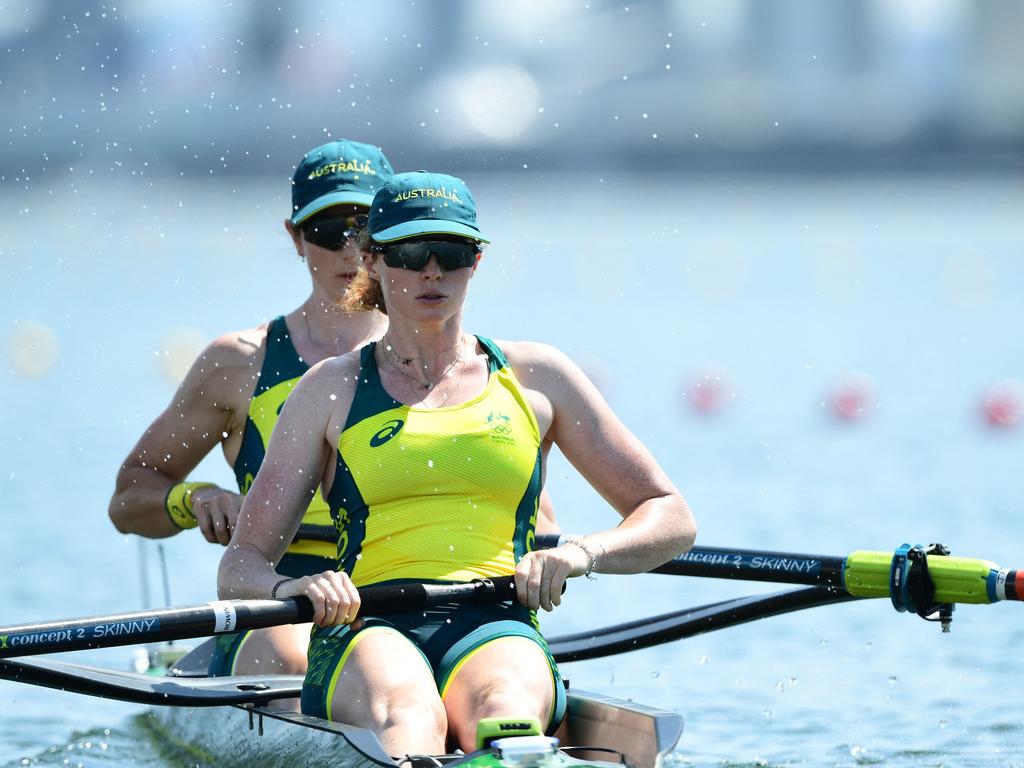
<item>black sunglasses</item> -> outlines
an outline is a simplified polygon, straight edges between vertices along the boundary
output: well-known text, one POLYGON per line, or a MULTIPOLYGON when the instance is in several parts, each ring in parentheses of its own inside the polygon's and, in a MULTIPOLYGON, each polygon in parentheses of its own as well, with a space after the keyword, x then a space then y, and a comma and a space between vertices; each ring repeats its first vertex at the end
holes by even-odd
POLYGON ((330 250, 340 250, 351 240, 358 240, 361 231, 365 229, 368 221, 368 216, 364 214, 321 218, 304 224, 302 228, 302 233, 305 240, 313 245, 330 250))
POLYGON ((467 242, 450 242, 442 241, 432 242, 419 241, 415 242, 402 242, 381 246, 374 246, 372 250, 382 253, 384 262, 388 267, 420 271, 424 269, 431 256, 436 256, 439 266, 445 271, 451 271, 455 269, 471 267, 476 263, 480 248, 478 244, 467 242))

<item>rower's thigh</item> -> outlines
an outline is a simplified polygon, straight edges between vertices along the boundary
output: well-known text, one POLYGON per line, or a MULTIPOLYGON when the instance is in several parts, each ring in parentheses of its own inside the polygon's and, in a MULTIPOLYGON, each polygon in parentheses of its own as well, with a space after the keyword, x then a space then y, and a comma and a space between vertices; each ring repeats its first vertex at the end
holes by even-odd
POLYGON ((349 631, 334 637, 321 633, 314 633, 310 649, 310 664, 303 693, 303 711, 338 721, 378 730, 399 718, 423 718, 444 728, 444 713, 431 668, 421 652, 403 635, 393 628, 384 626, 369 626, 356 633, 349 631), (315 707, 314 696, 323 703, 315 707))
POLYGON ((475 649, 456 664, 443 689, 443 699, 449 723, 449 730, 464 747, 472 747, 478 720, 483 717, 503 716, 516 717, 530 716, 538 718, 544 727, 557 726, 559 702, 557 694, 561 681, 553 669, 551 658, 535 640, 521 636, 502 636, 489 641, 475 649))
POLYGON ((302 624, 271 627, 250 632, 237 652, 233 667, 233 674, 240 675, 267 674, 305 674, 307 665, 306 653, 309 642, 311 624, 302 624))

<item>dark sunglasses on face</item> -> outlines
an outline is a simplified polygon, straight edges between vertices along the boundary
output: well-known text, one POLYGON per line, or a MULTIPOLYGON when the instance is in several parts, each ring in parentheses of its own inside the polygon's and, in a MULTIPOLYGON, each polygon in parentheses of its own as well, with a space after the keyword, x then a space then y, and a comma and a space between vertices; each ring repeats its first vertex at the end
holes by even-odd
POLYGON ((384 263, 389 267, 420 271, 427 265, 431 256, 436 256, 439 266, 446 272, 461 268, 471 267, 476 263, 480 248, 476 243, 464 242, 421 242, 402 242, 384 246, 376 246, 374 250, 383 254, 384 263))
POLYGON ((321 218, 303 225, 302 230, 303 236, 306 241, 316 246, 330 250, 340 250, 350 241, 358 240, 360 233, 366 226, 369 217, 364 214, 321 218))

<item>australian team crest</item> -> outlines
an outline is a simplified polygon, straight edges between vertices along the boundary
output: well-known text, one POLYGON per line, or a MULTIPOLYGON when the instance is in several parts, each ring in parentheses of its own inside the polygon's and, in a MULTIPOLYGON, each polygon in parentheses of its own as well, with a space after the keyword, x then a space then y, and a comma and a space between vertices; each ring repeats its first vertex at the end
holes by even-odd
POLYGON ((510 417, 499 412, 492 412, 488 413, 487 423, 490 430, 492 442, 511 444, 515 444, 515 439, 512 433, 512 426, 510 417))

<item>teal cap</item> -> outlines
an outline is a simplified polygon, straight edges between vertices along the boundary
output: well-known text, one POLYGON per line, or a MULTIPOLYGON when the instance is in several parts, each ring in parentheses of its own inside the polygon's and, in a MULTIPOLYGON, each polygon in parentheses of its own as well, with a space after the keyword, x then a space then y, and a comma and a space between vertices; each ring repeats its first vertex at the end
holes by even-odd
POLYGON ((391 164, 377 146, 341 139, 317 147, 307 152, 296 169, 292 185, 292 224, 296 226, 320 211, 333 205, 348 204, 370 206, 375 193, 380 189, 384 181, 394 173, 391 164))
POLYGON ((368 231, 374 242, 383 243, 432 234, 461 236, 485 243, 490 242, 482 236, 477 225, 475 203, 467 185, 461 179, 445 174, 419 171, 392 175, 374 196, 369 213, 368 231))

